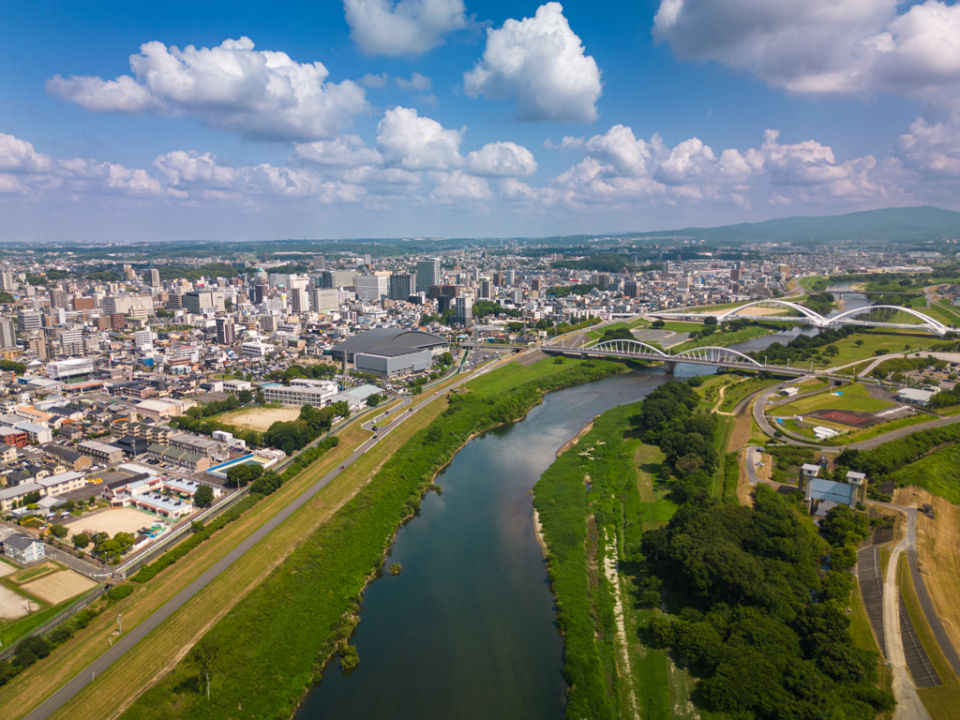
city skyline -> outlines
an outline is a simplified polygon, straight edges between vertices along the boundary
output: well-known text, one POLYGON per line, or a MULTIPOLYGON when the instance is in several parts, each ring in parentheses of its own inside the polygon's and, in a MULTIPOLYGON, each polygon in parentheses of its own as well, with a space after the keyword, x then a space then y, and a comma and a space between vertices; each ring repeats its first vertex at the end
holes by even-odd
POLYGON ((465 3, 460 0, 348 0, 271 11, 254 4, 132 8, 111 4, 5 3, 0 15, 0 211, 5 219, 0 241, 146 240, 529 235, 668 229, 923 204, 955 209, 960 168, 960 6, 939 2, 782 2, 661 0, 604 13, 585 3, 465 3))

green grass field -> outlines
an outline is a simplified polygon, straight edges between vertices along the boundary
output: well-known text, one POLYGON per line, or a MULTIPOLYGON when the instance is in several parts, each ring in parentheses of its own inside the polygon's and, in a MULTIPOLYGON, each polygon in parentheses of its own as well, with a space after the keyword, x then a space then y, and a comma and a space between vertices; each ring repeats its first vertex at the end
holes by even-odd
POLYGON ((960 475, 957 470, 960 466, 960 445, 953 445, 935 451, 929 455, 894 472, 889 477, 896 480, 898 486, 912 485, 924 488, 954 504, 960 504, 960 475))
POLYGON ((771 415, 782 417, 802 415, 818 410, 829 409, 874 412, 888 408, 893 407, 895 403, 877 399, 870 396, 866 388, 859 384, 846 384, 830 392, 825 392, 798 400, 775 408, 771 411, 771 415), (843 393, 839 396, 832 394, 835 392, 843 393))
POLYGON ((782 379, 765 379, 758 376, 755 376, 731 386, 725 390, 724 399, 720 406, 719 410, 723 412, 731 412, 739 402, 749 395, 757 391, 782 382, 782 379))
POLYGON ((814 362, 814 368, 835 367, 874 357, 877 350, 884 350, 888 353, 904 352, 909 345, 910 351, 926 350, 931 345, 942 342, 938 337, 908 332, 899 333, 883 332, 868 332, 855 334, 831 344, 839 350, 838 355, 826 356, 825 362, 821 363, 814 362), (864 345, 858 347, 855 343, 862 340, 864 345))

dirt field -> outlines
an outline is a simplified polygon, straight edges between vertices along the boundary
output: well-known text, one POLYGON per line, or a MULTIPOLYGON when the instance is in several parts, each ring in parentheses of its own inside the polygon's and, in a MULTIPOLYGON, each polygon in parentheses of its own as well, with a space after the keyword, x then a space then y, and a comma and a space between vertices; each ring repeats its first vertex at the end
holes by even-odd
POLYGON ((12 566, 5 562, 0 562, 0 577, 1 577, 17 572, 18 569, 12 566))
POLYGON ((150 525, 155 519, 150 514, 131 508, 119 508, 115 509, 107 509, 84 516, 66 524, 70 536, 84 532, 90 533, 105 532, 112 537, 119 532, 136 533, 139 529, 150 525))
POLYGON ((960 508, 939 497, 932 496, 924 490, 915 490, 919 503, 932 503, 936 516, 933 520, 919 513, 917 527, 918 567, 923 577, 935 609, 954 647, 960 649, 960 605, 955 601, 960 593, 960 556, 956 553, 960 543, 960 508))
POLYGON ((49 574, 35 581, 28 583, 23 586, 30 593, 54 605, 60 603, 96 586, 96 582, 73 571, 68 569, 53 574, 49 574))
MULTIPOLYGON (((0 620, 10 620, 18 618, 27 614, 27 602, 24 597, 12 591, 5 587, 0 586, 0 620)), ((35 602, 33 607, 36 608, 35 602)))
POLYGON ((752 413, 748 411, 738 416, 728 439, 727 453, 729 452, 740 449, 749 443, 752 427, 752 413))
POLYGON ((220 415, 217 419, 222 423, 244 429, 250 429, 262 432, 267 430, 276 421, 287 422, 299 418, 300 408, 290 408, 250 408, 220 415))

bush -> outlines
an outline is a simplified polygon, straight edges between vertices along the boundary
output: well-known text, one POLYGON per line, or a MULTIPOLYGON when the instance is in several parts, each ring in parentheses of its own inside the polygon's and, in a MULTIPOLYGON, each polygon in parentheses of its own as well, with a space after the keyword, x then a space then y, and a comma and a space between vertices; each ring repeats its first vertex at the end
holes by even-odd
POLYGON ((134 586, 127 584, 124 584, 111 588, 106 594, 109 600, 113 602, 118 602, 126 598, 134 592, 134 586))

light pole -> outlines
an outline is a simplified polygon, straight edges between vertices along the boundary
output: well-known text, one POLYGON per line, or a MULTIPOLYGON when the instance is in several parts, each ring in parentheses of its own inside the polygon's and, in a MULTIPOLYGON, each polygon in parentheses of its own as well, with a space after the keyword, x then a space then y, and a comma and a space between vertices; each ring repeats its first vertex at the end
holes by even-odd
POLYGON ((122 614, 118 614, 117 618, 119 634, 122 634, 122 614))

